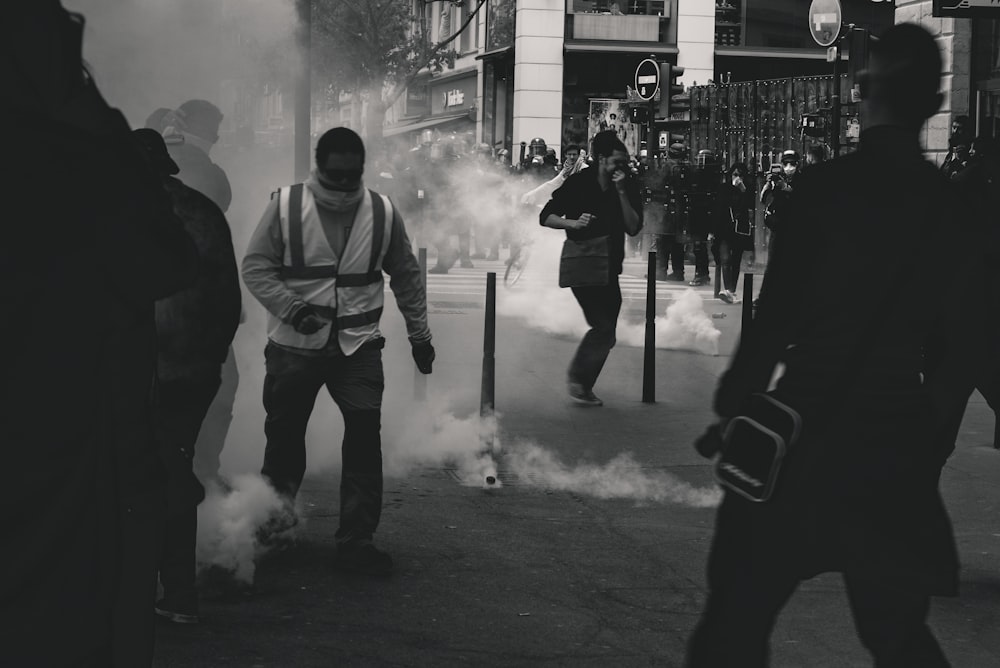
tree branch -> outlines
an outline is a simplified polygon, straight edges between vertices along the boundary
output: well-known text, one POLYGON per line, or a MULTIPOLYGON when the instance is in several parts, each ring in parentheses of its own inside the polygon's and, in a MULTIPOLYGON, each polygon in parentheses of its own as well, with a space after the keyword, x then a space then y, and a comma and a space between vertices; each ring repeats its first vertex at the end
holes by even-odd
MULTIPOLYGON (((477 17, 480 10, 485 4, 487 0, 477 0, 477 5, 464 22, 450 37, 431 46, 421 65, 416 67, 399 82, 391 88, 388 94, 382 99, 386 108, 392 105, 412 83, 432 59, 446 46, 457 38, 471 23, 477 17)), ((441 0, 424 0, 424 5, 441 0)))

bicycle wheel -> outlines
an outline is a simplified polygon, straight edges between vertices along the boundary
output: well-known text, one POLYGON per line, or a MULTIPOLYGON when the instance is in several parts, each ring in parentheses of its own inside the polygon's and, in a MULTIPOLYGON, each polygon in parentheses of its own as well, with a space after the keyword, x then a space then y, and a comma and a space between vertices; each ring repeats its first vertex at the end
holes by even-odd
POLYGON ((505 286, 510 287, 514 286, 519 280, 523 274, 526 267, 529 256, 528 252, 523 248, 516 258, 511 259, 508 263, 504 275, 504 282, 505 286))

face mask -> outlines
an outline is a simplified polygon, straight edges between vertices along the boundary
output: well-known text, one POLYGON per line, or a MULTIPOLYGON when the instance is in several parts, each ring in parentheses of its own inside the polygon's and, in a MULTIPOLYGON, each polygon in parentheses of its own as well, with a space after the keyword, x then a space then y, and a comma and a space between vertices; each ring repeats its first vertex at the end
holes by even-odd
POLYGON ((794 176, 797 171, 797 165, 789 163, 784 165, 783 166, 784 174, 788 177, 794 176))

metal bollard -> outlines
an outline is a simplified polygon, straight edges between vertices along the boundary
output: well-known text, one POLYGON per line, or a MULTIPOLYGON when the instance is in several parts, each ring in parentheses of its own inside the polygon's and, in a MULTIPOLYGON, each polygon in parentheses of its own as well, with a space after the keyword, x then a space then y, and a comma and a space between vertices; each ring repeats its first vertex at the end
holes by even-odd
MULTIPOLYGON (((481 401, 481 417, 493 416, 495 404, 495 347, 496 313, 496 272, 487 272, 487 287, 485 309, 483 359, 482 368, 481 401)), ((486 444, 489 451, 494 452, 494 435, 490 433, 486 444)))
MULTIPOLYGON (((414 398, 418 401, 423 401, 426 399, 427 387, 427 376, 421 373, 418 369, 414 368, 414 398)), ((425 291, 425 300, 427 295, 427 249, 422 247, 418 249, 418 262, 420 269, 420 273, 425 291)))
POLYGON ((645 335, 644 348, 643 379, 642 403, 655 403, 655 326, 656 304, 656 252, 650 251, 648 255, 645 335))
POLYGON ((753 282, 754 274, 748 272, 744 274, 744 286, 743 303, 741 323, 741 338, 745 338, 751 329, 753 317, 753 282))

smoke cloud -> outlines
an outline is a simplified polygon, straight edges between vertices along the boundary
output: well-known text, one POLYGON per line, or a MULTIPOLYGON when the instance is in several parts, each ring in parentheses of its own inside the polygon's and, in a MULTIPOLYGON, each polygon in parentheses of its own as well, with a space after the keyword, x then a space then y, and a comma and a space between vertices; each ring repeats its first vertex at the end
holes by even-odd
MULTIPOLYGON (((541 230, 532 234, 530 260, 521 281, 511 289, 498 291, 497 311, 502 315, 518 318, 530 326, 555 335, 581 337, 589 330, 581 310, 571 291, 554 286, 553 273, 558 266, 563 235, 550 230, 541 230)), ((705 311, 703 298, 694 289, 687 289, 655 319, 655 346, 659 349, 692 351, 708 355, 718 355, 721 334, 705 311)), ((645 339, 645 324, 628 322, 620 317, 616 336, 619 345, 643 347, 645 339)))
POLYGON ((200 569, 217 567, 231 573, 238 580, 245 583, 252 583, 255 569, 255 559, 260 550, 257 540, 257 530, 282 509, 282 502, 275 491, 260 476, 253 474, 241 474, 230 478, 231 490, 225 491, 214 485, 209 487, 206 498, 198 508, 198 534, 196 558, 200 569))

